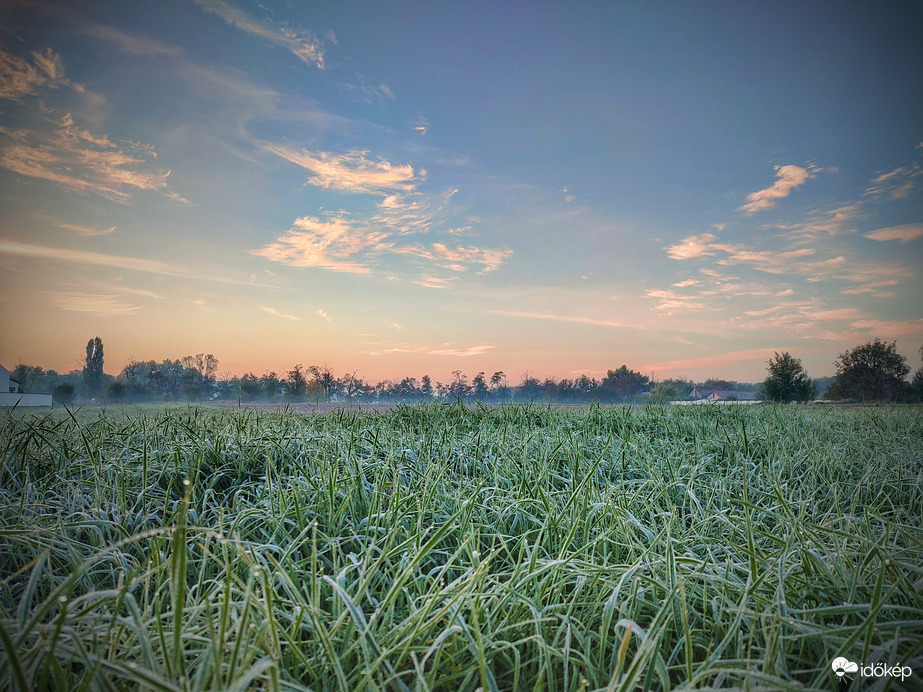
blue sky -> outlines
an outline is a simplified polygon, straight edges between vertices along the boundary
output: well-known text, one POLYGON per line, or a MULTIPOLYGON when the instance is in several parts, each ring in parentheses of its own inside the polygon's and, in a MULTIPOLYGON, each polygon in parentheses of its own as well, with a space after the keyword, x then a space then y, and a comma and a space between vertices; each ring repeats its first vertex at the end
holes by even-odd
POLYGON ((282 371, 297 363, 321 363, 374 380, 427 373, 444 381, 454 369, 561 377, 601 374, 624 363, 656 377, 762 379, 773 351, 790 350, 816 376, 831 374, 837 353, 875 337, 895 341, 915 368, 923 335, 923 196, 921 4, 815 3, 275 3, 169 0, 156 3, 0 3, 0 309, 5 326, 0 362, 76 368, 87 339, 100 335, 113 374, 127 361, 213 352, 226 373, 282 371))

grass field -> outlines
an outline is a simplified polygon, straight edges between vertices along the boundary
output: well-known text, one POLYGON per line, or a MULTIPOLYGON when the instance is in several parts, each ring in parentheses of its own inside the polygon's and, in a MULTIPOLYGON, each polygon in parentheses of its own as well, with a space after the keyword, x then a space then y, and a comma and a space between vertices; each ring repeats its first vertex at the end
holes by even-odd
POLYGON ((837 681, 830 668, 833 659, 912 666, 910 679, 879 679, 897 689, 923 689, 923 407, 591 407, 561 410, 437 405, 378 413, 346 411, 324 415, 184 408, 56 410, 44 417, 15 411, 0 414, 0 685, 7 690, 191 690, 226 689, 397 690, 864 689, 872 680, 837 681))

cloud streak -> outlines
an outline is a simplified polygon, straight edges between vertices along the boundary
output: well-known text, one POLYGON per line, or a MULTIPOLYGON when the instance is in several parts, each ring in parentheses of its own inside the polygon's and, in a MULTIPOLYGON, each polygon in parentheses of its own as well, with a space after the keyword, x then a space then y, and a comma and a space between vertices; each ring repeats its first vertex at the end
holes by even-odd
POLYGON ((95 236, 108 235, 114 233, 117 229, 116 225, 106 228, 100 228, 97 226, 92 226, 64 223, 60 223, 56 225, 62 229, 71 231, 82 236, 95 236))
POLYGON ((50 48, 44 50, 31 52, 31 61, 8 52, 0 48, 0 99, 19 100, 23 96, 36 93, 39 87, 46 87, 56 88, 70 83, 64 78, 64 66, 61 57, 50 48))
POLYGON ((317 187, 335 189, 355 193, 386 194, 390 191, 398 190, 407 191, 412 190, 416 181, 426 176, 421 172, 417 173, 409 164, 394 165, 383 159, 372 161, 367 158, 368 150, 352 150, 344 154, 336 154, 329 152, 314 152, 275 145, 264 145, 265 150, 275 154, 315 174, 306 182, 317 187))
POLYGON ((165 190, 170 171, 146 170, 147 159, 157 157, 150 146, 131 142, 117 145, 104 135, 97 135, 78 126, 69 113, 57 120, 53 132, 0 128, 0 167, 24 176, 49 181, 76 192, 93 193, 114 201, 126 201, 135 190, 165 190))
POLYGON ((199 7, 218 16, 228 24, 239 30, 257 37, 277 46, 287 49, 307 64, 323 70, 324 64, 324 53, 322 44, 310 33, 290 29, 286 27, 276 28, 266 23, 260 22, 249 15, 221 0, 191 0, 199 7))
POLYGON ((799 187, 807 180, 814 177, 816 171, 823 170, 810 166, 804 168, 793 165, 775 166, 777 181, 770 186, 747 195, 747 203, 737 209, 748 214, 752 214, 773 208, 779 200, 789 196, 793 190, 799 187))
POLYGON ((124 302, 117 295, 101 294, 94 294, 74 292, 60 292, 53 295, 53 303, 60 309, 67 311, 91 314, 97 316, 106 317, 131 315, 142 309, 140 306, 133 306, 124 302))
POLYGON ((486 313, 491 314, 529 319, 554 321, 612 328, 619 328, 630 326, 617 321, 596 319, 583 316, 567 315, 561 315, 549 313, 538 313, 502 310, 490 310, 486 313))
POLYGON ((875 230, 864 234, 864 237, 881 242, 897 240, 903 243, 911 241, 923 236, 923 224, 919 223, 887 227, 875 230))
POLYGON ((903 199, 909 196, 916 184, 915 178, 923 174, 923 169, 919 164, 915 163, 910 166, 899 167, 891 171, 879 174, 872 178, 863 196, 874 197, 886 197, 892 200, 903 199))
POLYGON ((259 306, 261 310, 272 316, 292 321, 300 321, 301 318, 294 315, 282 313, 274 308, 267 306, 259 306))
MULTIPOLYGON (((480 275, 495 270, 512 254, 511 250, 460 246, 453 248, 438 242, 426 246, 419 244, 399 245, 394 233, 388 230, 383 230, 373 222, 353 222, 344 218, 334 217, 327 220, 307 216, 296 219, 291 228, 277 240, 251 252, 251 254, 294 267, 313 268, 368 275, 376 261, 384 255, 402 255, 423 259, 439 267, 458 272, 468 271, 480 265, 480 275)), ((431 288, 448 288, 451 279, 431 277, 413 282, 431 288)))
POLYGON ((337 218, 325 221, 312 217, 297 218, 292 227, 274 242, 267 245, 260 249, 251 251, 251 254, 291 266, 307 268, 321 268, 334 271, 364 274, 368 274, 371 270, 365 263, 350 258, 383 240, 384 236, 380 234, 365 235, 358 231, 347 221, 337 218))
POLYGON ((115 255, 22 243, 0 241, 0 254, 22 257, 58 261, 86 266, 87 265, 114 268, 166 276, 201 280, 210 282, 240 284, 251 286, 260 284, 234 280, 207 274, 198 269, 190 269, 173 264, 156 260, 115 255))

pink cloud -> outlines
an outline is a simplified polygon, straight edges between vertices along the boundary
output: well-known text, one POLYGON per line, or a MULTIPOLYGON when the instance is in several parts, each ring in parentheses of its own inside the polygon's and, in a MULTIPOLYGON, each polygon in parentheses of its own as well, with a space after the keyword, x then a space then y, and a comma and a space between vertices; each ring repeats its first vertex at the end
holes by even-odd
POLYGON ((769 209, 775 206, 778 200, 787 197, 795 189, 814 176, 816 171, 823 170, 810 166, 804 168, 793 165, 775 166, 777 180, 774 184, 767 188, 748 194, 747 198, 748 202, 738 209, 750 214, 769 209))

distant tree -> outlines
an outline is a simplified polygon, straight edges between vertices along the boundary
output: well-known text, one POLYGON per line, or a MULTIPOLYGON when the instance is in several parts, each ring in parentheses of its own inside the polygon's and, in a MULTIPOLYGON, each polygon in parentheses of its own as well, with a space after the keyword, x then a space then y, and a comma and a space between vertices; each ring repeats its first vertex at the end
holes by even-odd
MULTIPOLYGON (((911 397, 914 402, 923 402, 923 364, 915 373, 910 383, 911 397)), ((923 346, 918 350, 923 360, 923 346)))
POLYGON ((509 389, 507 385, 507 379, 506 374, 502 371, 497 371, 490 377, 490 395, 501 401, 506 401, 509 396, 509 389))
POLYGON ((61 376, 54 370, 45 370, 38 366, 31 366, 20 364, 10 373, 11 379, 19 383, 21 387, 21 391, 27 393, 47 393, 52 392, 54 388, 61 380, 61 376))
POLYGON ((259 397, 262 391, 262 382, 253 373, 249 372, 237 379, 237 389, 241 400, 251 401, 259 397))
POLYGON ((581 374, 574 382, 574 386, 578 399, 583 400, 590 400, 597 397, 597 391, 599 387, 599 382, 594 378, 589 377, 585 374, 581 374))
POLYGON ((463 400, 469 396, 471 392, 471 387, 468 382, 467 376, 460 369, 452 371, 453 378, 452 382, 448 385, 445 394, 446 397, 458 400, 463 400))
POLYGON ((53 401, 67 406, 73 402, 75 394, 75 388, 73 384, 69 382, 62 382, 54 387, 52 395, 53 397, 53 401))
POLYGON ((260 383, 263 395, 266 399, 273 400, 277 399, 281 395, 282 384, 276 372, 272 371, 266 371, 260 378, 260 383))
POLYGON ((112 380, 107 383, 105 390, 105 395, 106 401, 113 403, 121 403, 126 400, 127 388, 120 380, 112 380))
POLYGON ((835 376, 828 376, 826 377, 814 378, 813 382, 815 386, 816 397, 821 398, 826 398, 826 392, 829 387, 835 380, 835 376))
POLYGON ((291 398, 297 399, 304 397, 307 389, 307 380, 301 363, 297 363, 286 375, 285 386, 286 394, 291 398))
POLYGON ((656 402, 663 403, 685 399, 693 387, 692 383, 686 380, 680 379, 666 379, 654 384, 651 389, 651 399, 656 402))
POLYGON ((476 374, 472 381, 472 392, 475 400, 484 401, 488 398, 489 391, 484 371, 481 371, 476 374))
POLYGON ((338 389, 345 395, 347 399, 352 400, 364 394, 370 389, 368 384, 364 379, 360 378, 354 372, 345 374, 337 383, 338 389))
POLYGON ((322 366, 312 365, 307 369, 313 378, 313 383, 322 393, 324 398, 328 400, 332 398, 337 392, 339 383, 334 374, 334 370, 325 364, 322 366))
POLYGON ((708 378, 703 384, 703 388, 711 390, 726 391, 732 391, 737 389, 737 384, 735 382, 717 378, 708 378))
POLYGON ((88 341, 86 349, 86 357, 83 372, 84 382, 90 395, 94 396, 99 393, 102 385, 104 359, 102 339, 98 336, 88 341))
POLYGON ((841 353, 834 363, 836 370, 836 378, 827 391, 828 399, 857 399, 863 402, 897 400, 901 395, 905 385, 904 380, 910 370, 905 358, 897 352, 896 342, 882 342, 879 338, 841 353))
POLYGON ((415 377, 405 377, 398 383, 394 385, 388 393, 389 396, 402 400, 412 400, 420 397, 420 388, 415 377))
POLYGON ((431 378, 427 373, 421 377, 420 394, 423 399, 429 401, 434 397, 434 390, 431 378))
POLYGON ((649 383, 649 378, 629 368, 624 364, 617 370, 609 370, 606 377, 599 386, 600 397, 608 401, 626 401, 639 395, 649 383))
POLYGON ((787 352, 780 353, 776 352, 773 358, 768 361, 768 376, 762 385, 762 398, 772 401, 786 403, 794 401, 808 401, 814 398, 816 391, 814 384, 808 376, 802 364, 801 360, 793 357, 787 352))
POLYGON ((540 382, 530 371, 526 371, 522 376, 519 386, 516 392, 516 398, 520 400, 529 401, 533 401, 541 398, 542 392, 542 387, 540 382))

